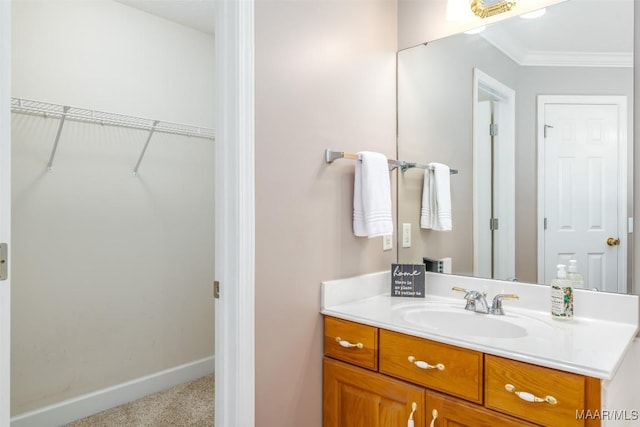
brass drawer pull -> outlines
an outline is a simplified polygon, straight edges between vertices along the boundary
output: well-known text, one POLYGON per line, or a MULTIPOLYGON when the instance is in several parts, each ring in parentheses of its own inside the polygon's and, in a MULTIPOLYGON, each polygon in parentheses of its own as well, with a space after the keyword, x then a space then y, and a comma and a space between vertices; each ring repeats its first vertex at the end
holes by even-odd
POLYGON ((336 337, 336 342, 338 342, 342 347, 347 348, 354 348, 363 349, 364 347, 365 346, 361 343, 353 344, 348 341, 344 340, 343 341, 340 337, 336 337))
POLYGON ((551 405, 556 405, 558 402, 556 398, 552 396, 548 395, 543 398, 538 397, 528 392, 520 391, 516 390, 515 386, 511 384, 506 384, 505 389, 509 392, 516 394, 519 398, 528 402, 536 403, 545 402, 551 405))
POLYGON ((445 370, 445 365, 441 363, 439 363, 435 365, 431 365, 425 361, 421 361, 417 360, 414 356, 408 356, 408 361, 412 363, 416 366, 421 369, 429 370, 430 369, 437 369, 441 371, 445 370))

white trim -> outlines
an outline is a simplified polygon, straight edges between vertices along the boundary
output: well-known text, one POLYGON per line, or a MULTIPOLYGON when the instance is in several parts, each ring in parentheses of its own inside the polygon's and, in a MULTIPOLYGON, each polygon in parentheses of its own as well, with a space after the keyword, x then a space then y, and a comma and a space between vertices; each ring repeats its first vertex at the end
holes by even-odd
POLYGON ((214 372, 214 356, 209 357, 120 384, 70 399, 17 416, 11 419, 11 427, 56 427, 103 411, 167 389, 180 384, 191 381, 210 374, 214 372))
MULTIPOLYGON (((0 1, 0 242, 9 243, 9 261, 11 261, 11 239, 10 235, 11 215, 11 123, 10 111, 11 81, 11 1, 0 1)), ((10 410, 10 356, 11 352, 10 341, 11 304, 10 292, 11 288, 9 275, 9 279, 0 282, 0 426, 5 427, 9 426, 10 410)))
POLYGON ((510 36, 506 31, 502 31, 494 27, 492 32, 484 32, 480 34, 485 40, 521 66, 577 67, 611 67, 616 68, 620 67, 629 68, 633 67, 633 52, 583 52, 561 51, 543 51, 529 50, 516 39, 510 36))
POLYGON ((628 173, 627 169, 628 147, 628 130, 627 97, 614 95, 538 95, 537 104, 537 144, 538 148, 537 159, 538 192, 537 197, 537 236, 538 246, 537 255, 538 259, 537 282, 542 283, 544 279, 545 264, 544 249, 544 214, 545 210, 544 201, 545 188, 544 183, 544 116, 544 109, 546 104, 550 104, 617 105, 619 112, 618 182, 618 226, 620 243, 619 252, 624 255, 618 256, 618 281, 617 288, 619 293, 628 293, 627 286, 627 228, 628 218, 627 211, 628 173))
POLYGON ((564 52, 542 51, 529 51, 523 57, 519 65, 526 66, 571 67, 599 67, 622 68, 633 68, 633 54, 622 52, 603 53, 595 52, 564 52))
POLYGON ((216 358, 216 426, 255 426, 255 257, 254 156, 254 0, 216 1, 216 95, 217 99, 215 189, 216 208, 215 215, 216 254, 215 269, 217 278, 220 282, 220 297, 216 302, 215 312, 216 332, 215 338, 216 358))

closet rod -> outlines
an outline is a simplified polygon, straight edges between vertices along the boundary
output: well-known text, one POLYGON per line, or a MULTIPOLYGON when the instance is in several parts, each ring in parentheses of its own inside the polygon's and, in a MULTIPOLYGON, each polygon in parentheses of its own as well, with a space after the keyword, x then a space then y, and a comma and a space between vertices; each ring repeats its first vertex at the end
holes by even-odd
MULTIPOLYGON (((331 164, 335 160, 343 158, 355 160, 360 160, 360 156, 356 153, 352 153, 330 150, 332 149, 325 149, 325 163, 331 164)), ((402 167, 405 163, 404 161, 400 161, 391 159, 388 159, 389 169, 393 170, 399 167, 402 167)))
POLYGON ((72 107, 20 98, 11 98, 11 112, 23 114, 38 115, 81 122, 115 126, 136 129, 173 134, 206 139, 215 140, 215 134, 213 129, 169 122, 158 121, 158 125, 154 127, 155 120, 136 117, 87 109, 72 107))

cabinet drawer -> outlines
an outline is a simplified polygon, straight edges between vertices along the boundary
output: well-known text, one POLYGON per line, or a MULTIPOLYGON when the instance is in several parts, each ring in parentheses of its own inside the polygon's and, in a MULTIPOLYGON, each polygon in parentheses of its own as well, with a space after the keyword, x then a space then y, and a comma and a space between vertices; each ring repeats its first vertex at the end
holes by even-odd
POLYGON ((485 355, 485 406, 500 411, 547 426, 584 426, 586 421, 577 419, 577 411, 588 409, 588 390, 593 388, 590 383, 597 382, 599 387, 599 381, 576 374, 569 373, 494 356, 485 355))
POLYGON ((482 403, 483 354, 475 351, 463 349, 448 345, 384 330, 380 330, 380 354, 379 371, 418 384, 478 403, 482 403))
POLYGON ((324 328, 324 349, 325 355, 373 370, 377 370, 378 366, 378 329, 373 327, 330 317, 325 317, 324 328))

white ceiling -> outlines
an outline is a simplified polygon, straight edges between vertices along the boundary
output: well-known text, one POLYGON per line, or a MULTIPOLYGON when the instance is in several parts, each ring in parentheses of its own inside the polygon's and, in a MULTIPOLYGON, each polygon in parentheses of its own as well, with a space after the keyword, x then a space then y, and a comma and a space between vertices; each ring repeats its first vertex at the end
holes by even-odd
POLYGON ((114 0, 118 2, 172 21, 209 34, 214 35, 214 0, 114 0))
MULTIPOLYGON (((516 61, 522 65, 535 65, 632 66, 633 36, 633 8, 634 0, 569 0, 547 8, 547 13, 540 18, 527 20, 516 17, 499 22, 488 27, 481 35, 516 61)), ((214 31, 214 0, 116 0, 118 2, 213 35, 214 31)))

